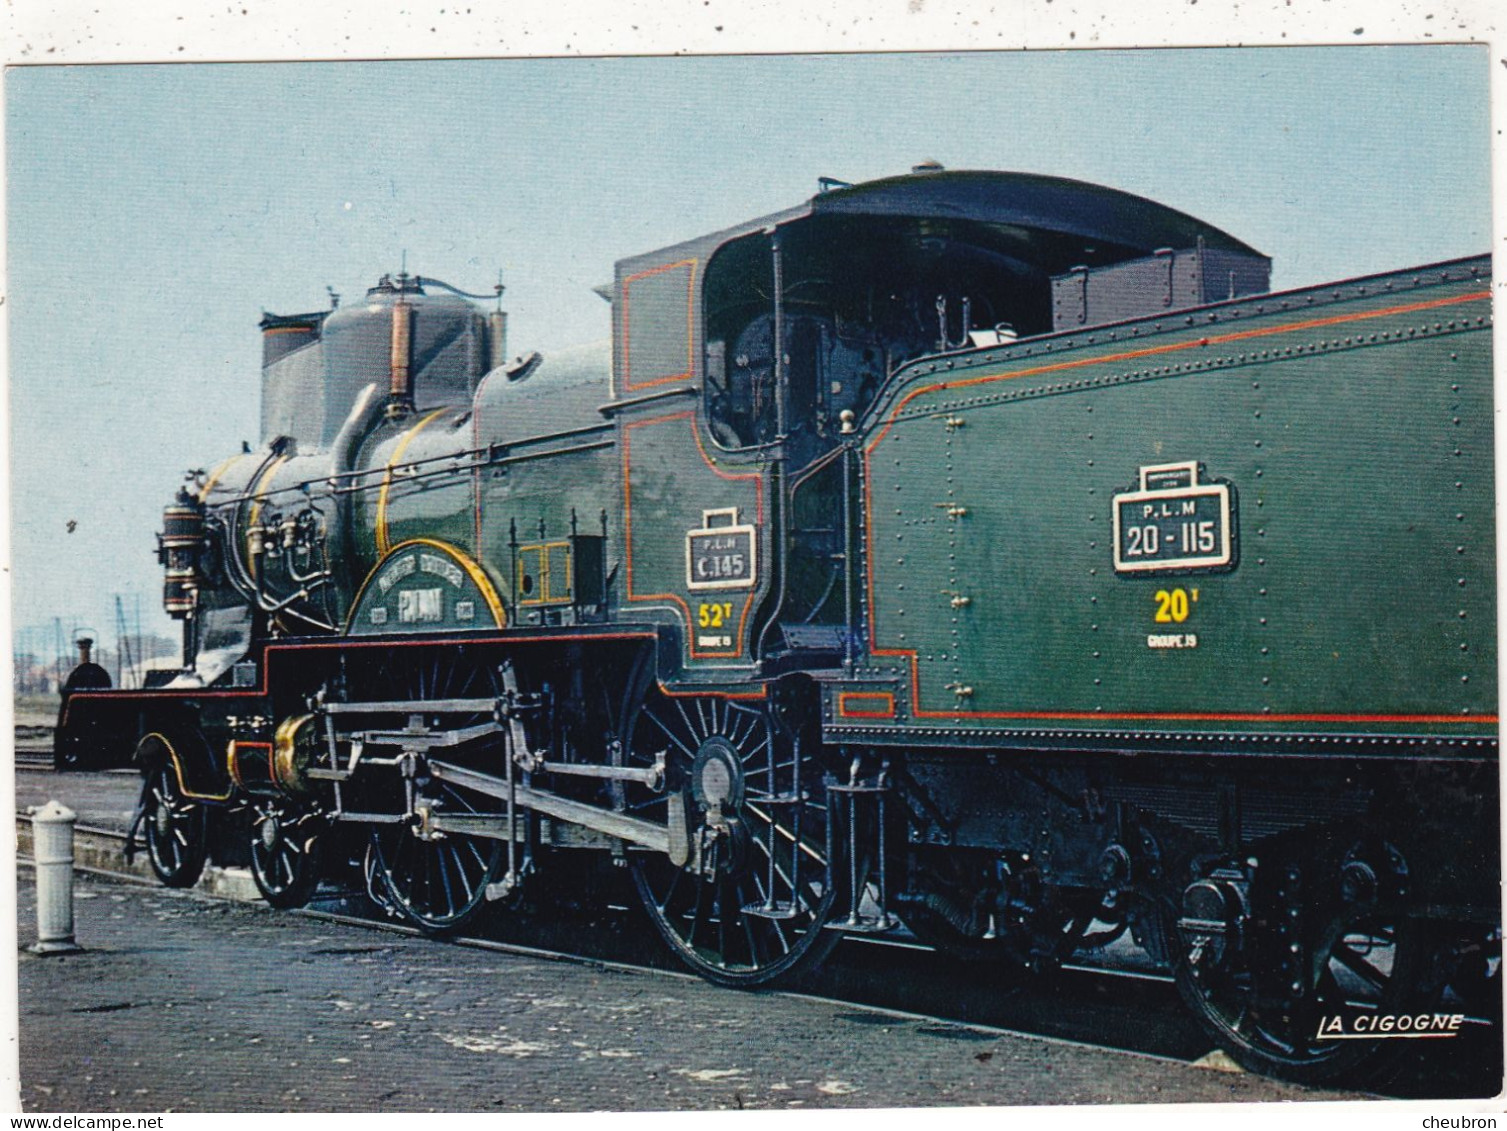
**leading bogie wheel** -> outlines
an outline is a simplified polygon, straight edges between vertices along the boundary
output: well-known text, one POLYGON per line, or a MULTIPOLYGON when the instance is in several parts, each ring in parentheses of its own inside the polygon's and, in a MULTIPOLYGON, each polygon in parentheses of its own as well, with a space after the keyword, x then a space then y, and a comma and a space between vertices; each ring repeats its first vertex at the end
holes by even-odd
POLYGON ((254 805, 250 841, 250 870, 258 890, 269 905, 287 910, 305 905, 316 888, 319 877, 319 854, 322 819, 315 811, 276 801, 261 801, 254 805))
POLYGON ((142 819, 149 862, 158 879, 166 886, 181 888, 192 886, 201 875, 208 856, 207 815, 202 803, 186 796, 181 784, 168 739, 158 734, 148 734, 138 746, 137 757, 145 767, 142 800, 142 819))
POLYGON ((824 928, 835 899, 826 850, 828 811, 822 771, 808 746, 783 725, 766 699, 743 701, 715 695, 672 697, 652 688, 627 710, 621 732, 624 764, 641 769, 664 763, 664 788, 625 784, 618 803, 627 814, 671 827, 672 852, 634 851, 630 856, 636 888, 653 923, 675 953, 695 971, 716 984, 746 987, 764 985, 812 967, 827 954, 839 935, 824 928))

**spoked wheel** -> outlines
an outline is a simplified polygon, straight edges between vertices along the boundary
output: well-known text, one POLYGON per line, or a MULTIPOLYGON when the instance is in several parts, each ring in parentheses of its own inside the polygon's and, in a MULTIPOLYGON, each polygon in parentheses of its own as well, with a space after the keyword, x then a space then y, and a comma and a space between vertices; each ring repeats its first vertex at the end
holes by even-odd
POLYGON ((262 801, 255 804, 250 843, 250 867, 257 888, 270 906, 287 909, 301 907, 308 901, 318 883, 320 834, 324 822, 317 812, 277 801, 262 801))
MULTIPOLYGON (((386 902, 426 933, 437 936, 453 933, 474 919, 487 903, 487 886, 497 880, 503 869, 503 841, 425 829, 422 821, 415 825, 384 825, 374 830, 371 843, 372 864, 385 889, 386 902)), ((451 814, 479 812, 464 794, 449 785, 431 782, 423 791, 418 805, 430 807, 433 812, 451 814)))
POLYGON ((1193 899, 1183 897, 1183 915, 1168 936, 1175 941, 1177 981, 1182 994, 1224 1049, 1247 1069, 1306 1083, 1367 1079, 1384 1069, 1398 1049, 1396 1019, 1412 1019, 1435 1004, 1441 987, 1433 941, 1425 924, 1405 917, 1398 908, 1408 879, 1403 859, 1391 845, 1362 842, 1338 861, 1292 855, 1266 866, 1271 874, 1257 877, 1250 889, 1251 911, 1242 938, 1206 929, 1217 917, 1207 913, 1221 900, 1229 910, 1240 897, 1214 875, 1193 899))
POLYGON ((147 767, 141 802, 143 824, 149 860, 154 873, 165 886, 180 888, 192 886, 201 874, 207 859, 207 817, 203 805, 185 796, 179 782, 167 741, 160 734, 147 735, 138 747, 138 757, 147 767))
MULTIPOLYGON (((373 826, 366 861, 368 885, 374 901, 411 922, 426 934, 439 936, 456 932, 474 919, 487 905, 487 889, 503 872, 504 843, 500 840, 457 833, 435 827, 434 821, 446 815, 494 813, 498 804, 430 777, 422 756, 412 765, 412 779, 385 770, 368 783, 371 798, 365 802, 373 811, 402 813, 402 821, 373 826)), ((359 685, 362 696, 411 702, 496 698, 501 686, 496 671, 455 648, 418 651, 417 655, 397 651, 379 657, 374 669, 362 673, 359 685)), ((497 735, 442 749, 442 760, 459 762, 500 775, 506 754, 497 735)), ((453 731, 489 721, 490 715, 416 714, 403 720, 422 719, 426 726, 453 731)))
POLYGON ((834 901, 826 850, 828 812, 822 772, 812 755, 816 742, 801 743, 798 730, 776 724, 774 707, 764 701, 737 701, 714 695, 672 698, 652 688, 625 712, 623 758, 629 766, 642 769, 664 762, 663 790, 630 783, 621 791, 620 806, 629 814, 671 827, 671 852, 635 852, 632 859, 635 882, 648 914, 672 949, 693 969, 714 983, 745 987, 762 985, 814 965, 832 948, 838 934, 822 929, 834 901))

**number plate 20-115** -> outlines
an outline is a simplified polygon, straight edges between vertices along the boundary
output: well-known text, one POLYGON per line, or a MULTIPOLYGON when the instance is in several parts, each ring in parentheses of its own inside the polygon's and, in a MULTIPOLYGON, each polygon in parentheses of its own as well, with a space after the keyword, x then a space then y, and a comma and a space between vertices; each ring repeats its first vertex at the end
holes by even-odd
POLYGON ((1176 572, 1226 568, 1234 564, 1232 489, 1225 483, 1200 483, 1197 462, 1141 467, 1138 489, 1114 495, 1114 566, 1117 573, 1176 572))

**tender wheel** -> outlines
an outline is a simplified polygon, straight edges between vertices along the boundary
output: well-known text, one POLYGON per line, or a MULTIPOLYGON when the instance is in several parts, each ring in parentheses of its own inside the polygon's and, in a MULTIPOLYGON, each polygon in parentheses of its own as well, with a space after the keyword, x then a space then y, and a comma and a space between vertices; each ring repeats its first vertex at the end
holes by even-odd
POLYGON ((1264 864, 1245 887, 1237 869, 1216 869, 1184 890, 1181 913, 1167 932, 1174 947, 1176 980, 1184 997, 1227 1053, 1250 1070, 1307 1083, 1360 1078, 1380 1072, 1401 1042, 1354 1037, 1382 1017, 1412 1015, 1428 1010, 1441 990, 1434 945, 1425 924, 1406 918, 1400 909, 1407 882, 1406 864, 1391 845, 1361 842, 1340 858, 1292 853, 1264 864))
POLYGON ((827 808, 822 771, 809 752, 816 744, 774 724, 770 705, 711 696, 672 698, 651 689, 625 712, 623 757, 627 765, 643 769, 664 762, 664 789, 629 784, 621 791, 620 805, 628 813, 672 826, 671 853, 635 852, 631 857, 635 882, 645 907, 663 938, 690 967, 714 983, 746 987, 766 984, 814 965, 830 950, 838 934, 822 929, 835 899, 827 862, 827 808))
POLYGON ((165 739, 154 733, 143 740, 137 751, 147 766, 142 797, 142 818, 149 861, 155 874, 165 886, 180 888, 192 886, 201 874, 207 859, 207 816, 201 804, 184 796, 165 739))
POLYGON ((250 843, 250 867, 256 887, 270 906, 287 909, 300 907, 307 903, 318 882, 321 821, 317 813, 274 801, 263 801, 255 806, 250 843))
MULTIPOLYGON (((487 886, 497 880, 503 869, 503 841, 424 829, 422 822, 415 827, 407 824, 378 826, 372 833, 369 865, 384 888, 380 902, 392 907, 429 935, 451 934, 475 918, 487 903, 487 886)), ((479 811, 458 789, 432 782, 420 804, 443 813, 470 813, 479 811)))

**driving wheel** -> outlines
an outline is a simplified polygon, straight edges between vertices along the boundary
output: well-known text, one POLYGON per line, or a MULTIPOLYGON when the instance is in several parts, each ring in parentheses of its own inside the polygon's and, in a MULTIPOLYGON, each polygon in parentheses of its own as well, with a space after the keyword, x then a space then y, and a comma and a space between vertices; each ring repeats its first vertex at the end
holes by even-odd
POLYGON ((823 929, 834 900, 826 851, 828 810, 822 772, 798 733, 778 725, 768 700, 743 701, 717 695, 671 696, 653 687, 625 712, 622 757, 634 768, 664 767, 662 788, 625 784, 618 803, 626 813, 670 827, 671 852, 636 851, 630 856, 637 892, 660 934, 684 962, 711 982, 753 987, 790 976, 819 962, 836 942, 837 933, 823 929))

